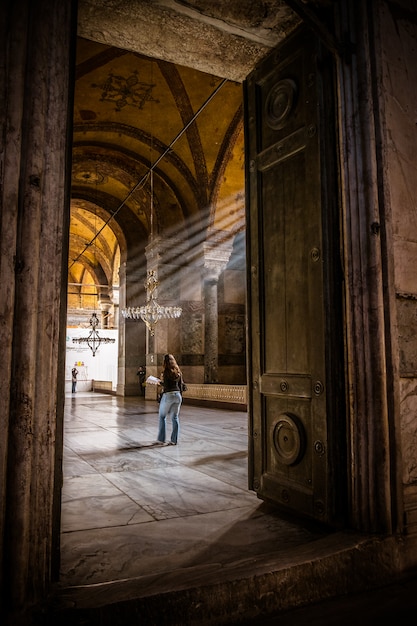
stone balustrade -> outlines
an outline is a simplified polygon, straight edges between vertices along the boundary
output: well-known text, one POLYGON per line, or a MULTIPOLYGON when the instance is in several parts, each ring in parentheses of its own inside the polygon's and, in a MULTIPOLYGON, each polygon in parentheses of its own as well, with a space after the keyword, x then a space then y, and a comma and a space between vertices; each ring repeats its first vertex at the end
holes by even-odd
MULTIPOLYGON (((236 405, 237 409, 241 408, 246 411, 247 399, 247 385, 198 384, 187 383, 187 391, 183 393, 184 400, 189 402, 220 403, 223 405, 236 405)), ((92 391, 107 393, 113 393, 111 381, 92 380, 91 384, 92 391)), ((156 385, 150 385, 146 392, 146 399, 156 399, 156 385)))
POLYGON ((232 385, 210 384, 187 384, 187 390, 183 395, 184 399, 188 399, 237 404, 246 406, 247 402, 247 389, 246 385, 232 385))
POLYGON ((112 385, 112 381, 108 381, 92 380, 92 391, 98 391, 106 393, 113 393, 112 385))

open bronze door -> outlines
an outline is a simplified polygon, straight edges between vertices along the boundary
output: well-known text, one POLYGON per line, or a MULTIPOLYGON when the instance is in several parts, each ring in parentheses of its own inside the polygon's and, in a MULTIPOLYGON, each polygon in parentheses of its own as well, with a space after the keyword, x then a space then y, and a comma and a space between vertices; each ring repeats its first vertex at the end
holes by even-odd
POLYGON ((289 511, 333 525, 341 524, 346 498, 346 445, 344 388, 342 287, 339 236, 338 183, 335 143, 335 126, 333 74, 333 59, 322 47, 314 34, 303 27, 271 53, 251 74, 244 83, 246 138, 249 355, 248 363, 249 411, 249 485, 262 499, 274 502, 289 511))

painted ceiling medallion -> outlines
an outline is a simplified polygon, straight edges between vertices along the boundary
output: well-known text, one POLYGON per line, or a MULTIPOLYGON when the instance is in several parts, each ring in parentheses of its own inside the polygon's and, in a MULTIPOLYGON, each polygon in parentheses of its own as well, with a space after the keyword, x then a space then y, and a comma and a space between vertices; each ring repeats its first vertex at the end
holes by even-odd
POLYGON ((130 76, 126 77, 117 74, 109 73, 108 77, 102 84, 92 84, 91 87, 102 89, 101 101, 109 101, 115 103, 115 110, 119 111, 126 106, 132 106, 141 110, 144 106, 145 102, 150 101, 158 103, 159 101, 153 98, 152 93, 156 85, 139 81, 138 71, 134 71, 130 76))
POLYGON ((109 178, 97 170, 97 168, 93 169, 81 168, 74 167, 73 170, 72 179, 73 183, 76 182, 84 184, 97 185, 106 183, 109 178))

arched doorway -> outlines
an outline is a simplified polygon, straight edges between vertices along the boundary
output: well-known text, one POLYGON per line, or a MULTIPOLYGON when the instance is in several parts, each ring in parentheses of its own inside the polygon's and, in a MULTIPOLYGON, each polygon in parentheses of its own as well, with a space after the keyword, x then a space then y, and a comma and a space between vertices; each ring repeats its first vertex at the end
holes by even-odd
MULTIPOLYGON (((213 94, 224 82, 212 76, 85 40, 79 38, 76 68, 69 266, 69 284, 79 288, 79 293, 70 296, 68 312, 75 318, 83 295, 83 283, 99 278, 91 306, 96 305, 101 283, 107 281, 109 295, 119 288, 119 307, 143 304, 146 298, 144 282, 149 250, 156 239, 160 242, 157 252, 159 275, 169 274, 161 287, 173 293, 171 263, 181 271, 181 289, 174 292, 183 308, 182 320, 169 323, 158 336, 162 323, 158 324, 155 338, 146 337, 143 321, 126 322, 114 307, 113 323, 119 331, 120 344, 117 393, 124 396, 138 396, 137 366, 141 363, 149 363, 167 351, 175 352, 188 383, 206 383, 207 344, 212 338, 205 327, 208 274, 215 275, 216 307, 213 315, 217 339, 213 349, 216 364, 213 382, 230 386, 246 384, 246 280, 243 110, 241 84, 225 83, 211 103, 213 94), (115 246, 119 246, 120 254, 115 254, 115 246), (178 246, 170 249, 171 241, 178 246)), ((246 445, 247 429, 246 414, 240 414, 240 419, 246 445)), ((241 459, 241 470, 246 473, 245 450, 241 459)), ((64 516, 70 504, 64 499, 64 516)), ((156 412, 153 400, 148 411, 156 412)), ((228 453, 242 455, 241 450, 228 453)))
MULTIPOLYGON (((177 353, 189 383, 245 384, 245 276, 244 251, 233 247, 236 235, 244 233, 244 141, 241 85, 198 71, 78 37, 76 58, 69 270, 69 284, 81 282, 81 268, 97 266, 96 278, 108 285, 108 307, 112 312, 113 327, 119 330, 120 345, 117 391, 121 396, 137 393, 137 367, 146 363, 150 374, 165 351, 177 353), (145 287, 146 271, 151 269, 159 275, 158 299, 182 306, 182 320, 159 322, 155 337, 147 338, 145 325, 121 317, 111 298, 118 294, 119 309, 145 304, 147 295, 145 287), (208 289, 217 306, 209 317, 207 303, 208 289), (120 247, 120 255, 115 257, 113 250, 116 239, 120 247), (233 253, 233 269, 227 266, 233 253)), ((76 315, 78 301, 71 294, 70 313, 76 315)), ((99 287, 102 304, 104 288, 99 287)))
MULTIPOLYGON (((54 471, 59 464, 60 448, 60 400, 62 396, 59 327, 65 328, 60 290, 65 228, 65 130, 61 126, 66 117, 69 96, 68 74, 70 39, 70 10, 67 4, 54 5, 54 11, 37 12, 38 4, 22 2, 15 6, 25 9, 18 15, 7 6, 4 10, 19 35, 5 33, 3 40, 17 55, 7 55, 8 69, 5 86, 14 87, 7 95, 8 108, 16 125, 8 125, 8 145, 7 178, 10 203, 5 206, 11 221, 7 224, 5 254, 8 265, 11 288, 7 285, 4 301, 6 322, 4 335, 5 373, 4 415, 8 416, 1 459, 7 485, 3 519, 6 539, 4 545, 10 570, 8 588, 13 592, 11 602, 16 606, 29 595, 27 602, 39 599, 50 580, 51 550, 54 546, 51 514, 60 486, 54 471), (28 106, 39 116, 22 115, 28 106), (34 309, 31 304, 38 301, 48 304, 34 309), (15 311, 27 313, 15 318, 15 311), (51 239, 60 245, 50 246, 51 239), (43 142, 37 141, 41 131, 43 142)), ((344 192, 347 232, 346 269, 349 281, 348 295, 360 306, 350 309, 356 332, 349 345, 353 357, 350 382, 359 407, 352 408, 349 440, 355 463, 355 481, 362 489, 352 489, 351 513, 357 528, 392 530, 401 502, 396 451, 401 446, 393 420, 397 417, 396 390, 387 389, 387 372, 395 373, 395 357, 382 343, 394 330, 383 314, 385 275, 374 261, 380 249, 386 254, 386 240, 369 254, 369 233, 365 226, 372 223, 372 234, 378 236, 380 224, 373 221, 373 211, 378 212, 377 190, 386 190, 376 173, 372 183, 365 188, 364 180, 378 156, 369 136, 369 123, 378 94, 369 92, 365 104, 360 98, 368 77, 375 78, 375 68, 368 66, 370 41, 376 35, 369 22, 373 10, 381 16, 381 6, 368 3, 358 11, 351 2, 336 2, 363 46, 357 46, 355 64, 349 66, 349 58, 338 58, 338 80, 342 93, 341 131, 351 151, 339 144, 340 154, 348 157, 344 170, 348 189, 344 192), (351 124, 355 114, 359 115, 360 138, 353 133, 351 124), (357 198, 358 212, 346 202, 349 190, 357 198), (372 509, 371 498, 360 498, 364 493, 378 496, 377 506, 372 509), (372 310, 373 315, 362 317, 362 312, 372 310), (360 286, 353 278, 361 277, 360 286), (361 351, 363 337, 367 343, 361 351)), ((40 5, 51 8, 46 0, 40 5)), ((395 352, 395 340, 389 347, 395 352)))

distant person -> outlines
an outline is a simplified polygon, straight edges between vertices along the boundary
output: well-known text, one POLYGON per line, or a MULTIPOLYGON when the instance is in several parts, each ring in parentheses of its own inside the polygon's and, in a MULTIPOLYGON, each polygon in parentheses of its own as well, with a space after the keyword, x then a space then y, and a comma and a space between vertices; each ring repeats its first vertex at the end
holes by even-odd
POLYGON ((162 395, 159 406, 159 425, 157 441, 160 444, 165 444, 166 430, 166 418, 170 416, 172 423, 172 430, 169 445, 177 445, 178 441, 180 427, 179 420, 180 409, 182 402, 182 392, 186 390, 186 386, 184 385, 182 373, 173 355, 167 353, 164 357, 164 365, 160 381, 162 388, 162 395))
POLYGON ((140 394, 141 395, 145 395, 145 388, 146 370, 144 366, 139 366, 138 370, 137 371, 137 375, 139 380, 140 394))
POLYGON ((78 374, 78 370, 74 367, 72 370, 72 393, 75 393, 76 391, 77 378, 78 374))

